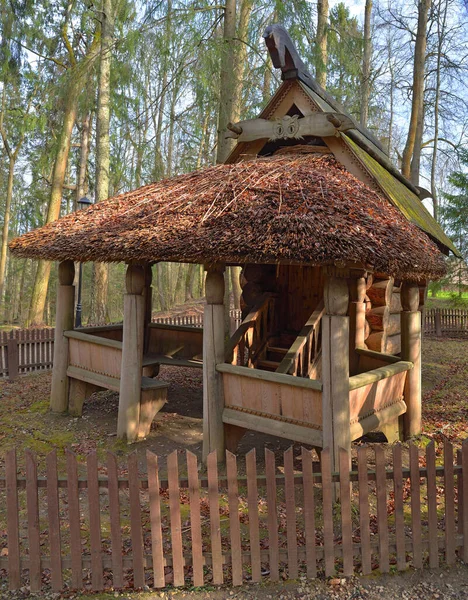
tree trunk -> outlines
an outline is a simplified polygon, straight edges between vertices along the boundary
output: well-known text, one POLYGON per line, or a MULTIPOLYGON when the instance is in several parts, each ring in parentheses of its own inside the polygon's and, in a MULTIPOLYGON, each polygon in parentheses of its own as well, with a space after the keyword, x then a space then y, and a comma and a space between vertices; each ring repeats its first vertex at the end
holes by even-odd
MULTIPOLYGON (((82 61, 69 70, 67 74, 68 81, 64 110, 62 126, 59 136, 58 147, 53 169, 50 198, 47 212, 46 223, 53 222, 59 217, 63 192, 63 188, 67 167, 72 133, 76 118, 77 104, 78 97, 83 88, 84 81, 98 51, 96 40, 94 40, 88 52, 82 61)), ((38 262, 33 290, 30 305, 28 320, 28 324, 42 324, 44 320, 44 312, 51 266, 51 262, 40 260, 38 262)))
POLYGON ((248 28, 253 4, 253 0, 242 0, 239 12, 239 20, 237 30, 236 50, 232 76, 233 78, 233 94, 232 121, 236 122, 240 120, 243 112, 242 99, 244 72, 247 56, 247 48, 246 44, 248 33, 248 28))
POLYGON ((316 44, 317 57, 316 62, 316 79, 318 84, 324 88, 326 87, 327 55, 327 40, 328 4, 328 0, 317 0, 317 21, 316 44))
MULTIPOLYGON (((101 40, 96 129, 96 203, 103 201, 109 197, 109 187, 110 175, 109 171, 110 161, 110 145, 109 136, 110 114, 110 80, 112 57, 112 50, 114 26, 114 9, 112 0, 103 0, 102 5, 101 40)), ((94 323, 105 323, 107 319, 108 277, 108 265, 103 263, 95 263, 94 270, 93 293, 93 311, 91 318, 94 323)))
POLYGON ((402 174, 409 179, 411 176, 411 162, 417 138, 418 122, 423 105, 424 89, 425 60, 427 37, 427 26, 428 16, 431 0, 419 0, 418 7, 418 21, 414 57, 413 79, 412 92, 413 90, 411 116, 408 134, 402 158, 402 174))
POLYGON ((89 137, 91 125, 91 114, 87 113, 83 118, 82 123, 79 166, 77 175, 75 203, 74 210, 78 210, 78 203, 85 194, 86 192, 86 185, 87 164, 89 152, 89 137))
POLYGON ((234 144, 234 140, 225 137, 227 132, 227 125, 232 119, 233 111, 234 79, 232 75, 235 61, 235 44, 234 39, 236 35, 236 0, 226 0, 225 4, 224 21, 224 28, 221 59, 221 67, 219 93, 218 137, 216 163, 224 163, 232 149, 234 144))
POLYGON ((9 158, 9 167, 7 187, 7 192, 5 202, 4 219, 2 231, 2 240, 0 252, 0 305, 3 304, 7 256, 7 252, 9 229, 9 225, 11 213, 11 206, 13 190, 14 172, 16 155, 12 154, 9 158))
POLYGON ((364 45, 362 69, 361 96, 360 115, 360 122, 363 127, 367 125, 369 105, 370 87, 371 48, 371 26, 372 4, 372 0, 366 0, 365 8, 364 31, 364 45))

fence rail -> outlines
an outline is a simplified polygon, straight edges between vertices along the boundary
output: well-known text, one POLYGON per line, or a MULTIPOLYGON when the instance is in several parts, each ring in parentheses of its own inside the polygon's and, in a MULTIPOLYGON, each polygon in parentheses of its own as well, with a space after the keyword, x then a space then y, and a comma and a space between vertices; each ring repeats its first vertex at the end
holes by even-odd
MULTIPOLYGON (((0 332, 0 378, 7 378, 13 381, 18 375, 40 370, 50 369, 53 365, 54 328, 37 329, 13 330, 9 332, 0 332)), ((203 328, 203 314, 189 316, 183 315, 168 317, 155 317, 152 322, 173 325, 187 326, 199 328, 203 328)), ((240 310, 231 310, 230 314, 233 327, 237 328, 242 319, 240 310)))
POLYGON ((432 334, 438 336, 468 336, 468 310, 458 309, 430 309, 425 311, 424 324, 424 329, 426 334, 432 334))
POLYGON ((68 450, 65 457, 50 452, 43 464, 28 450, 20 465, 15 450, 6 453, 4 477, 0 477, 0 498, 5 509, 0 516, 0 569, 4 569, 11 591, 29 582, 32 593, 51 587, 53 591, 89 589, 93 590, 194 585, 259 582, 263 579, 297 578, 300 572, 314 579, 318 574, 351 576, 355 571, 367 574, 376 569, 386 573, 394 566, 399 570, 454 563, 457 556, 468 562, 468 544, 463 533, 468 530, 468 475, 468 442, 464 444, 454 465, 454 448, 448 441, 443 444, 443 467, 436 446, 431 441, 422 457, 417 447, 394 446, 390 461, 381 446, 358 448, 351 472, 348 453, 340 451, 340 472, 332 474, 329 450, 322 451, 320 465, 313 462, 312 452, 303 448, 297 456, 290 447, 279 461, 272 451, 265 449, 264 466, 259 467, 254 449, 243 457, 226 452, 226 467, 219 468, 215 452, 208 456, 206 474, 201 477, 197 457, 188 450, 183 457, 176 451, 164 458, 147 451, 146 471, 141 473, 137 453, 131 454, 126 464, 119 467, 116 456, 109 452, 106 465, 100 465, 95 451, 89 454, 84 465, 68 450), (333 502, 334 494, 339 493, 339 506, 333 502), (59 460, 67 474, 61 478, 59 460))

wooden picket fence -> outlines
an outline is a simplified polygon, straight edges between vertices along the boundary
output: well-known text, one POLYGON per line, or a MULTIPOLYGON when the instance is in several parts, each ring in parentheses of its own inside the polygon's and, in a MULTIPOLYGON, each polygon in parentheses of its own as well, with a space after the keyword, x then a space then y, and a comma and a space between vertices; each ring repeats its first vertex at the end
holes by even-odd
MULTIPOLYGON (((195 315, 178 315, 170 317, 157 317, 153 318, 153 322, 158 323, 175 325, 196 327, 203 328, 203 313, 199 313, 195 315)), ((240 325, 242 321, 242 311, 235 309, 230 309, 230 315, 234 328, 237 329, 240 325)))
POLYGON ((321 464, 313 462, 312 451, 302 448, 298 455, 290 447, 279 462, 272 451, 265 449, 264 466, 259 467, 254 449, 243 457, 226 452, 226 466, 218 467, 215 452, 208 456, 206 470, 200 471, 197 457, 190 452, 159 457, 147 451, 146 470, 141 467, 136 453, 130 455, 125 465, 118 465, 117 457, 109 452, 106 465, 99 465, 96 452, 90 452, 84 465, 68 450, 65 457, 53 452, 45 458, 45 466, 28 450, 20 466, 15 450, 6 453, 4 477, 0 477, 0 572, 12 591, 28 584, 32 592, 50 588, 54 591, 88 589, 94 590, 215 584, 229 583, 233 585, 286 578, 294 579, 303 573, 308 577, 365 574, 377 569, 386 574, 393 567, 399 570, 454 564, 457 556, 468 563, 468 544, 463 533, 468 531, 468 475, 468 443, 464 444, 454 465, 454 448, 448 441, 443 444, 443 467, 435 445, 432 441, 421 456, 417 447, 394 445, 388 466, 383 446, 359 447, 350 472, 349 455, 341 450, 339 473, 331 473, 330 451, 321 452, 321 464), (65 478, 60 475, 58 460, 64 464, 65 478), (341 500, 332 502, 337 491, 341 500))
POLYGON ((468 310, 458 309, 430 309, 425 311, 424 324, 424 330, 426 334, 441 336, 468 336, 468 310))
POLYGON ((13 330, 9 332, 0 332, 0 377, 7 377, 11 380, 15 379, 18 375, 51 368, 53 361, 54 329, 50 328, 43 328, 39 329, 35 329, 13 330))

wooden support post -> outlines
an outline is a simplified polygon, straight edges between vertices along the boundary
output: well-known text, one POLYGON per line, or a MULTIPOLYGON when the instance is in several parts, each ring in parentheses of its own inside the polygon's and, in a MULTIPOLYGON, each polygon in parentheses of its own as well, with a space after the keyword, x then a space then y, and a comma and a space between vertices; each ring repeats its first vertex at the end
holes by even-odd
POLYGON ((442 336, 441 317, 440 309, 436 309, 435 312, 435 332, 437 337, 441 337, 442 336))
POLYGON ((401 314, 401 359, 414 363, 413 369, 407 372, 404 394, 404 399, 408 409, 403 418, 405 440, 421 433, 421 314, 418 309, 419 305, 419 289, 417 283, 403 282, 401 290, 401 300, 403 310, 401 314))
POLYGON ((216 365, 224 361, 224 268, 219 266, 210 266, 207 270, 205 288, 206 304, 204 310, 203 349, 203 459, 205 462, 209 454, 216 449, 218 461, 224 460, 225 452, 224 427, 222 420, 222 415, 224 407, 224 397, 221 374, 216 371, 216 365))
POLYGON ((69 352, 69 346, 68 339, 63 335, 65 331, 73 329, 74 317, 74 312, 75 290, 73 284, 75 269, 73 261, 67 260, 60 263, 58 269, 58 278, 54 348, 53 367, 50 402, 50 409, 54 412, 62 413, 67 411, 68 407, 68 395, 69 383, 67 375, 69 352))
POLYGON ((349 288, 351 301, 349 305, 349 371, 351 375, 357 374, 359 365, 359 356, 356 352, 356 348, 365 348, 366 308, 365 300, 366 292, 366 284, 365 273, 361 271, 352 270, 351 275, 349 288))
POLYGON ((9 333, 11 337, 7 341, 7 355, 8 377, 9 381, 14 381, 18 377, 19 373, 19 348, 18 339, 15 337, 13 337, 13 331, 9 333))
POLYGON ((152 269, 151 265, 145 265, 145 285, 144 289, 145 305, 144 335, 144 352, 146 353, 148 350, 150 339, 150 330, 149 326, 152 320, 152 269))
POLYGON ((333 470, 339 471, 339 448, 345 449, 350 455, 351 440, 350 435, 349 378, 349 317, 346 316, 348 312, 348 287, 346 279, 337 277, 330 274, 325 281, 324 294, 325 314, 323 318, 322 328, 322 381, 323 447, 330 449, 333 470))
POLYGON ((122 356, 117 434, 118 438, 126 438, 129 443, 136 441, 138 436, 140 413, 141 382, 142 372, 144 324, 145 316, 145 298, 143 294, 145 283, 145 272, 144 267, 137 265, 128 265, 126 276, 126 285, 127 293, 124 297, 124 310, 122 356))

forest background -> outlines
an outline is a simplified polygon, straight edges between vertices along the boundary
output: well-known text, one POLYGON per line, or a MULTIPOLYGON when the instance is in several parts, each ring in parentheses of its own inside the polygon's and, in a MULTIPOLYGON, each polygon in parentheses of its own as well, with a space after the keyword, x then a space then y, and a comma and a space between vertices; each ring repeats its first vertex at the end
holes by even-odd
MULTIPOLYGON (((462 0, 366 0, 350 2, 291 0, 165 0, 145 2, 126 0, 0 0, 0 129, 1 139, 0 170, 0 323, 23 325, 53 324, 55 311, 56 264, 12 258, 6 249, 9 239, 80 208, 79 200, 85 196, 95 202, 157 180, 204 167, 225 160, 232 142, 224 138, 227 122, 256 117, 279 84, 279 75, 273 68, 261 37, 266 26, 277 21, 287 27, 312 75, 357 119, 381 139, 392 159, 412 182, 431 191, 432 199, 424 201, 468 259, 468 9, 462 0)), ((83 270, 83 322, 101 323, 121 320, 125 265, 85 264, 83 270)), ((154 310, 162 310, 203 296, 204 269, 197 265, 162 263, 153 266, 154 310)), ((453 285, 461 295, 468 282, 466 262, 450 260, 449 278, 434 286, 453 285)), ((231 267, 229 280, 234 307, 239 304, 239 270, 231 267)))

